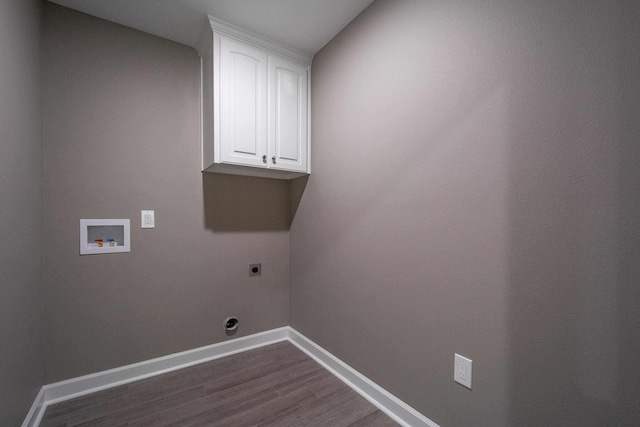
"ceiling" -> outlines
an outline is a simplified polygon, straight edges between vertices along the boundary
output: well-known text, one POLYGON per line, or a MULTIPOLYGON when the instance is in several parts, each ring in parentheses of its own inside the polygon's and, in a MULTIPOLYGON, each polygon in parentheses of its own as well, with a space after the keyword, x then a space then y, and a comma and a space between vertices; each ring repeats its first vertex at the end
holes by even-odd
POLYGON ((374 0, 48 0, 54 3, 168 39, 194 47, 198 37, 206 21, 206 15, 211 15, 217 18, 285 45, 308 55, 314 55, 374 0))

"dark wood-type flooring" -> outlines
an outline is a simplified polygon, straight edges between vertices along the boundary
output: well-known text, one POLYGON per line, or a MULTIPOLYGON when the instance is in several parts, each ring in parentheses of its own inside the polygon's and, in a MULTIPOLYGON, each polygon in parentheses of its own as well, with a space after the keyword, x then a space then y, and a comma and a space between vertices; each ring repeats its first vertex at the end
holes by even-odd
POLYGON ((290 343, 282 342, 131 383, 48 406, 40 426, 45 427, 80 426, 235 426, 332 426, 398 426, 395 422, 290 343))

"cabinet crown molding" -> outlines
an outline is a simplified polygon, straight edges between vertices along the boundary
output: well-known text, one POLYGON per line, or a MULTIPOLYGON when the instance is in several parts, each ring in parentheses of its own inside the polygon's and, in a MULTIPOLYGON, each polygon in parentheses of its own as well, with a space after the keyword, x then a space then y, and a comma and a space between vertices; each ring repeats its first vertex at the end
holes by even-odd
POLYGON ((208 15, 207 20, 201 31, 196 47, 199 56, 205 56, 213 41, 213 32, 237 39, 243 42, 271 52, 308 66, 312 63, 313 57, 294 49, 290 48, 279 43, 216 18, 212 16, 208 15))

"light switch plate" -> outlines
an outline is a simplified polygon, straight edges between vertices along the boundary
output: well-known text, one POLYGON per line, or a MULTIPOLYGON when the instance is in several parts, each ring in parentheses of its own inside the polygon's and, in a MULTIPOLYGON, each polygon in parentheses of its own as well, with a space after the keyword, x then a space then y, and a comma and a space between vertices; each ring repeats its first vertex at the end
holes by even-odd
POLYGON ((462 356, 455 354, 454 357, 454 380, 464 386, 470 389, 472 388, 472 360, 462 356))
POLYGON ((155 228, 155 217, 154 210, 142 210, 141 213, 141 228, 155 228))

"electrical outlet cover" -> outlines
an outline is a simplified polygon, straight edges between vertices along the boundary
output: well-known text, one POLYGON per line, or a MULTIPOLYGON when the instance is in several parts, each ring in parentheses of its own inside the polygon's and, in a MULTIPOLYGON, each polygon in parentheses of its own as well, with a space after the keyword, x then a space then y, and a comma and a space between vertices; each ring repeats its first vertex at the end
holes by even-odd
POLYGON ((250 264, 249 267, 249 277, 260 276, 261 274, 261 263, 256 263, 258 264, 250 264))
POLYGON ((142 210, 141 213, 141 228, 155 228, 155 215, 154 210, 142 210))
POLYGON ((472 360, 457 354, 454 354, 454 380, 464 386, 470 389, 472 388, 472 360))

